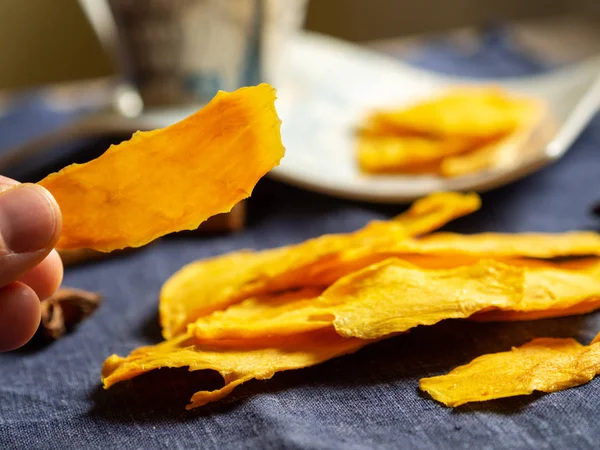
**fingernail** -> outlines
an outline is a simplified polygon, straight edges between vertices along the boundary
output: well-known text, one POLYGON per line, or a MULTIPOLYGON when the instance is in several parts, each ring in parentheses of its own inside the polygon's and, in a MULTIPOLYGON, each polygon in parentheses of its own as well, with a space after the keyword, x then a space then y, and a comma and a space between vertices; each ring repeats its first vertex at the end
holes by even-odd
POLYGON ((0 232, 6 246, 12 253, 23 253, 35 251, 45 248, 50 245, 55 236, 57 220, 54 203, 44 189, 38 186, 30 184, 22 184, 0 194, 0 232))

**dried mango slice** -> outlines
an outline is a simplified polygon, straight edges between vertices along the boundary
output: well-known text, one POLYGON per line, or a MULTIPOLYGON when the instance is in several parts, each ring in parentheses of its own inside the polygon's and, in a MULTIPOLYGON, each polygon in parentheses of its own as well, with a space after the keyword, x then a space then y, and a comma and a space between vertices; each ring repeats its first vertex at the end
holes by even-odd
MULTIPOLYGON (((466 235, 444 232, 435 233, 422 238, 414 245, 415 249, 408 251, 423 254, 438 254, 487 255, 491 257, 522 257, 546 259, 573 256, 600 256, 600 233, 581 231, 571 231, 562 233, 523 233, 515 234, 493 233, 482 233, 470 235, 466 235)), ((405 245, 407 247, 413 243, 405 245)), ((402 247, 401 243, 398 248, 402 247)))
POLYGON ((185 266, 163 284, 160 294, 159 309, 159 316, 164 338, 169 338, 184 331, 187 324, 196 318, 224 308, 244 295, 242 291, 246 286, 250 285, 260 279, 264 265, 278 260, 284 253, 277 249, 258 253, 246 250, 200 261, 185 266))
POLYGON ((398 173, 437 172, 439 165, 445 157, 465 153, 477 145, 475 141, 467 139, 437 139, 415 136, 367 136, 359 136, 356 150, 358 163, 361 170, 368 173, 398 173))
POLYGON ((555 124, 550 120, 547 109, 540 104, 537 108, 533 108, 528 116, 523 118, 520 126, 504 138, 487 143, 469 152, 455 155, 449 155, 440 163, 439 172, 444 177, 456 177, 491 169, 501 169, 508 168, 543 148, 555 133, 555 124))
POLYGON ((159 130, 135 133, 130 140, 111 147, 100 157, 85 164, 73 164, 39 182, 53 194, 61 208, 63 216, 62 234, 56 247, 63 249, 86 248, 104 251, 140 246, 171 232, 196 228, 201 223, 213 215, 230 211, 233 206, 250 195, 257 181, 279 163, 284 154, 280 133, 280 122, 274 106, 275 90, 267 84, 244 88, 231 93, 220 92, 204 108, 178 123, 159 130))
POLYGON ((372 266, 341 279, 323 293, 322 298, 326 305, 322 314, 328 309, 334 317, 333 323, 337 332, 344 337, 358 337, 364 339, 372 339, 406 331, 418 325, 432 325, 442 320, 454 318, 467 318, 476 312, 496 308, 507 309, 519 302, 523 296, 524 270, 492 261, 483 261, 476 265, 446 270, 431 271, 410 267, 400 260, 391 259, 372 266))
POLYGON ((108 388, 117 383, 156 369, 187 367, 192 371, 208 369, 218 371, 224 379, 224 387, 214 391, 198 391, 191 397, 191 403, 185 408, 190 409, 221 399, 230 394, 235 387, 251 379, 270 379, 276 372, 313 366, 329 359, 358 350, 372 341, 342 338, 330 329, 315 331, 286 338, 271 339, 267 341, 231 341, 220 343, 201 343, 185 335, 153 346, 136 349, 125 359, 113 354, 105 361, 102 371, 103 386, 108 388))
POLYGON ((568 315, 591 311, 600 307, 600 263, 593 269, 581 272, 552 267, 516 267, 493 261, 481 261, 476 264, 448 270, 423 270, 400 260, 390 259, 340 279, 320 295, 310 290, 297 297, 285 297, 267 296, 248 299, 225 310, 198 319, 190 328, 198 339, 261 338, 276 335, 288 335, 334 325, 342 335, 364 338, 378 338, 392 333, 403 332, 419 325, 429 325, 448 318, 469 318, 482 321, 520 320, 568 315), (493 296, 499 293, 505 295, 499 300, 493 296))
POLYGON ((209 315, 198 318, 190 327, 195 337, 201 340, 250 339, 270 338, 274 336, 287 336, 314 330, 330 327, 332 322, 329 317, 307 321, 306 308, 313 309, 323 289, 311 288, 306 288, 298 291, 292 291, 281 294, 273 294, 248 298, 221 311, 216 311, 209 315))
MULTIPOLYGON (((221 309, 248 297, 311 285, 312 273, 318 273, 329 267, 339 253, 351 248, 370 248, 376 245, 389 247, 396 242, 412 236, 422 235, 442 226, 448 221, 476 210, 480 207, 480 198, 475 194, 437 193, 415 202, 409 210, 390 221, 375 221, 355 233, 325 235, 299 244, 258 252, 235 253, 192 263, 179 270, 163 285, 160 296, 159 313, 164 338, 169 338, 183 332, 187 324, 202 316, 221 309)), ((319 286, 316 277, 313 286, 319 286)))
POLYGON ((417 240, 409 239, 395 242, 391 245, 387 242, 373 242, 371 246, 351 248, 337 254, 335 258, 319 266, 315 266, 310 274, 310 278, 316 285, 327 286, 344 275, 392 257, 396 257, 423 268, 436 269, 444 269, 474 264, 481 260, 490 258, 514 265, 533 267, 537 266, 570 268, 575 269, 590 266, 590 260, 563 262, 558 265, 550 260, 554 258, 571 257, 600 256, 600 234, 592 232, 567 232, 565 233, 527 233, 517 234, 485 233, 469 235, 463 235, 451 233, 434 233, 417 240))
MULTIPOLYGON (((231 263, 228 255, 212 260, 203 260, 188 265, 172 276, 164 285, 160 297, 160 315, 164 337, 171 337, 185 330, 186 325, 203 316, 249 297, 308 286, 327 287, 343 276, 391 257, 397 257, 425 268, 448 268, 474 264, 483 259, 495 258, 516 264, 515 258, 552 258, 576 255, 600 254, 600 234, 588 232, 573 232, 561 234, 528 234, 516 235, 489 233, 478 235, 460 235, 444 233, 416 240, 400 238, 406 233, 424 234, 447 221, 478 206, 478 196, 468 196, 466 202, 460 202, 460 196, 448 197, 442 193, 415 203, 411 209, 397 218, 394 223, 377 221, 350 235, 328 235, 296 245, 248 255, 245 261, 239 261, 229 275, 231 263)), ((518 262, 524 266, 541 264, 533 260, 518 262)))
POLYGON ((484 261, 476 265, 440 271, 428 271, 412 266, 401 260, 389 259, 342 278, 327 289, 317 298, 283 304, 273 303, 268 299, 256 300, 249 304, 242 303, 234 306, 234 314, 229 314, 228 310, 199 319, 188 328, 200 339, 226 339, 230 336, 243 337, 250 329, 252 333, 247 335, 255 338, 276 335, 288 335, 321 327, 329 327, 333 324, 337 332, 344 337, 357 337, 363 339, 373 339, 407 331, 419 325, 431 325, 443 320, 453 318, 466 318, 477 312, 494 308, 509 308, 519 303, 523 296, 524 270, 491 261, 484 261), (262 313, 254 315, 251 311, 260 301, 262 313), (252 326, 243 320, 244 312, 250 315, 252 326))
POLYGON ((599 334, 589 346, 583 346, 573 339, 539 338, 510 351, 486 355, 476 358, 468 364, 458 367, 447 374, 420 380, 420 389, 428 393, 436 400, 450 407, 455 407, 469 402, 484 401, 521 395, 528 395, 536 391, 549 393, 585 384, 600 372, 600 349, 599 334))
POLYGON ((583 271, 561 270, 553 268, 531 268, 527 269, 525 280, 525 294, 522 302, 508 310, 496 310, 477 314, 472 318, 483 321, 531 320, 588 313, 600 308, 600 263, 596 262, 593 266, 588 268, 583 271))
POLYGON ((591 311, 600 307, 600 272, 596 269, 584 273, 557 268, 534 268, 510 266, 496 261, 481 261, 475 265, 446 270, 424 271, 415 267, 413 277, 421 270, 419 283, 402 278, 402 266, 388 259, 381 266, 374 265, 341 279, 324 292, 319 299, 343 299, 343 303, 337 304, 307 313, 307 322, 311 317, 322 318, 328 312, 335 318, 333 322, 336 329, 341 335, 368 338, 380 337, 390 333, 406 331, 414 326, 436 323, 436 319, 468 317, 484 320, 517 320, 561 316, 591 311), (499 302, 484 291, 489 287, 487 283, 491 283, 490 293, 509 292, 515 288, 514 296, 499 302), (379 267, 388 268, 381 276, 372 277, 368 274, 379 267), (364 287, 356 285, 356 281, 365 275, 364 287), (437 293, 430 293, 428 288, 435 288, 437 293), (453 304, 453 295, 460 296, 453 304), (445 302, 458 309, 453 311, 445 302), (446 295, 445 299, 438 299, 438 295, 446 295), (408 287, 403 287, 401 283, 407 283, 408 287), (432 322, 425 321, 421 316, 425 317, 432 322), (477 283, 472 288, 470 283, 477 283))
POLYGON ((438 172, 443 176, 449 178, 462 176, 483 171, 492 168, 496 168, 509 165, 515 163, 521 155, 519 153, 533 129, 528 128, 526 129, 520 129, 505 138, 483 145, 476 149, 468 153, 453 155, 449 155, 440 163, 438 172))
MULTIPOLYGON (((480 209, 481 205, 481 198, 475 193, 436 192, 414 202, 408 210, 393 219, 393 223, 402 227, 405 231, 406 237, 413 237, 422 236, 438 229, 453 220, 472 213, 480 209)), ((380 227, 388 227, 389 221, 373 221, 361 230, 358 233, 369 233, 377 235, 381 232, 380 227)))
MULTIPOLYGON (((306 284, 307 279, 302 277, 302 272, 309 272, 312 264, 353 245, 353 237, 342 235, 326 235, 295 246, 285 247, 253 253, 247 253, 242 256, 235 253, 211 259, 194 262, 185 266, 169 278, 160 290, 159 313, 163 336, 169 338, 184 332, 187 325, 197 319, 212 312, 224 309, 230 305, 249 297, 302 287, 306 284), (234 266, 230 261, 237 261, 234 266)), ((354 239, 360 241, 362 236, 354 239)))
POLYGON ((488 138, 507 134, 514 130, 539 107, 537 102, 532 99, 510 94, 498 87, 492 86, 466 87, 453 88, 442 94, 398 110, 377 111, 368 118, 369 131, 380 135, 399 134, 417 134, 426 136, 447 137, 488 138))
MULTIPOLYGON (((516 235, 487 233, 480 235, 458 235, 445 233, 417 240, 393 241, 385 237, 385 222, 373 222, 364 229, 374 236, 379 233, 379 240, 353 240, 343 235, 325 236, 294 246, 247 254, 239 258, 235 253, 210 260, 202 260, 186 266, 172 276, 163 287, 160 298, 160 315, 164 336, 170 337, 183 331, 186 325, 205 315, 252 296, 307 286, 328 286, 348 274, 392 257, 397 257, 424 268, 441 269, 474 264, 483 259, 493 258, 518 266, 545 266, 539 261, 514 258, 553 258, 576 255, 600 254, 600 235, 589 232, 571 232, 562 234, 516 235)), ((427 214, 411 216, 407 212, 402 221, 413 230, 426 230, 430 224, 427 214)), ((581 301, 578 306, 588 311, 595 309, 594 300, 590 298, 587 306, 581 301)), ((570 262, 557 265, 553 263, 546 266, 568 269, 570 262)), ((575 261, 572 269, 586 267, 575 261)), ((564 315, 557 308, 556 314, 564 315)))

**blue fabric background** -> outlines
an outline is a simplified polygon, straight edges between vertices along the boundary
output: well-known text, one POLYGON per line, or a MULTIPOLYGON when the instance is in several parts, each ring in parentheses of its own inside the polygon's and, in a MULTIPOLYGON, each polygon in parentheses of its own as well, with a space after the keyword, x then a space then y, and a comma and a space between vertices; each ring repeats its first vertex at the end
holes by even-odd
MULTIPOLYGON (((99 386, 102 361, 111 353, 126 354, 135 347, 160 341, 157 319, 157 297, 161 284, 182 265, 196 259, 242 248, 259 249, 293 243, 325 233, 355 230, 370 220, 398 213, 399 209, 343 201, 301 191, 266 180, 260 183, 250 203, 250 218, 247 230, 232 236, 199 237, 187 234, 170 237, 132 254, 67 271, 65 285, 103 292, 105 300, 101 308, 74 332, 50 346, 0 355, 0 448, 34 449, 83 448, 303 448, 307 449, 452 448, 597 448, 600 441, 600 380, 566 391, 464 406, 455 410, 446 409, 417 391, 419 378, 442 373, 483 353, 506 350, 538 336, 573 337, 587 343, 600 329, 600 313, 568 318, 508 324, 483 324, 448 322, 376 344, 358 352, 309 369, 277 374, 272 380, 248 382, 223 401, 188 413, 183 408, 198 382, 203 375, 175 371, 104 391, 99 386)), ((597 117, 562 161, 524 180, 484 196, 484 209, 447 227, 462 232, 495 231, 559 231, 600 228, 600 223, 590 213, 591 204, 600 199, 600 121, 597 117)), ((534 73, 544 69, 543 65, 521 55, 504 38, 487 40, 479 53, 464 55, 439 45, 411 58, 414 63, 439 70, 476 76, 534 73)), ((46 115, 22 114, 21 120, 0 120, 0 136, 25 136, 46 115)))

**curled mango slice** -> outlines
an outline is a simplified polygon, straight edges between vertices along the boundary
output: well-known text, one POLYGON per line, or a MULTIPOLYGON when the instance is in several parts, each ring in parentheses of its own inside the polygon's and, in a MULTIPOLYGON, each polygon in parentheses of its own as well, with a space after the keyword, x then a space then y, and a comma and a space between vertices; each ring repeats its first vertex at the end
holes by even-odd
POLYGON ((515 234, 493 233, 481 233, 469 235, 442 232, 429 235, 420 240, 415 247, 414 253, 445 255, 453 254, 478 255, 486 254, 491 257, 521 257, 547 259, 554 258, 580 256, 600 256, 600 233, 581 231, 571 231, 562 233, 523 233, 515 234))
MULTIPOLYGON (((472 213, 480 209, 481 205, 481 198, 474 193, 439 192, 415 201, 407 211, 395 217, 391 223, 403 229, 405 237, 417 237, 425 235, 440 228, 453 220, 472 213)), ((390 221, 373 221, 357 233, 362 234, 371 234, 378 235, 381 228, 389 227, 390 221)))
POLYGON ((562 270, 555 268, 527 268, 526 272, 523 301, 507 310, 501 308, 476 315, 472 318, 483 321, 531 320, 554 317, 560 317, 591 312, 600 307, 600 263, 596 261, 583 270, 562 270))
POLYGON ((480 207, 480 198, 475 194, 438 193, 415 202, 409 210, 390 221, 374 221, 355 233, 325 235, 300 244, 257 252, 246 251, 195 262, 183 267, 164 284, 160 296, 159 313, 164 338, 169 338, 185 331, 185 326, 202 316, 221 309, 249 297, 308 286, 326 286, 331 283, 327 279, 324 283, 314 275, 335 264, 337 256, 351 248, 389 247, 402 240, 427 233, 456 218, 474 211, 480 207))
MULTIPOLYGON (((282 334, 286 335, 333 325, 338 333, 345 337, 357 337, 363 339, 377 339, 391 334, 405 332, 419 325, 431 325, 443 320, 453 318, 467 318, 476 312, 494 308, 507 308, 520 302, 523 295, 523 270, 492 261, 486 261, 473 266, 437 271, 427 271, 410 265, 401 260, 389 259, 349 275, 339 280, 315 299, 301 302, 291 302, 287 305, 272 303, 267 299, 262 300, 263 313, 254 318, 252 326, 254 337, 282 334)), ((227 311, 200 319, 189 327, 199 339, 225 339, 229 336, 241 337, 248 326, 241 318, 240 310, 248 311, 256 305, 242 303, 234 306, 239 320, 235 320, 227 311)))
POLYGON ((233 254, 191 263, 172 276, 163 286, 160 298, 160 318, 164 336, 168 338, 183 332, 186 326, 199 318, 251 297, 310 286, 325 288, 344 276, 392 257, 398 258, 424 268, 445 269, 475 264, 483 259, 494 258, 517 266, 542 265, 539 261, 524 258, 552 258, 568 256, 600 255, 600 235, 590 232, 574 232, 559 234, 521 234, 517 235, 490 233, 475 235, 461 235, 449 233, 433 234, 417 240, 409 238, 413 235, 423 235, 442 225, 447 221, 476 209, 480 205, 478 196, 440 193, 416 202, 409 210, 391 221, 374 221, 356 232, 342 235, 327 235, 296 245, 258 252, 248 252, 241 256, 233 254))
MULTIPOLYGON (((246 291, 251 291, 248 287, 260 280, 263 268, 267 263, 274 263, 284 254, 278 250, 269 251, 258 253, 246 250, 200 261, 185 266, 164 283, 160 293, 159 312, 162 333, 165 338, 170 338, 185 331, 187 324, 200 317, 222 309, 244 297, 246 291)), ((260 288, 256 288, 256 294, 260 293, 260 288)))
POLYGON ((269 379, 277 372, 308 367, 338 356, 353 352, 370 343, 364 340, 342 338, 329 328, 310 333, 301 334, 286 338, 271 339, 266 341, 231 341, 220 343, 202 343, 186 335, 181 336, 150 347, 144 347, 134 350, 126 359, 113 354, 105 361, 102 371, 103 387, 108 388, 116 383, 133 378, 147 372, 162 368, 171 368, 188 367, 190 371, 214 369, 220 373, 224 381, 224 387, 214 391, 200 390, 193 395, 187 409, 198 407, 210 402, 217 401, 230 394, 236 386, 252 379, 269 379))
POLYGON ((340 335, 372 339, 403 332, 420 325, 432 325, 442 320, 454 318, 468 318, 481 321, 523 320, 577 314, 591 311, 600 307, 600 274, 592 270, 581 272, 553 267, 530 268, 525 266, 514 266, 491 260, 483 260, 474 265, 442 270, 424 270, 397 259, 389 259, 343 277, 321 293, 310 290, 290 296, 250 298, 230 307, 226 310, 200 318, 189 327, 198 339, 261 338, 276 335, 288 335, 333 325, 340 335))
POLYGON ((398 258, 420 267, 434 269, 444 269, 474 264, 481 260, 490 258, 513 265, 521 266, 554 267, 580 269, 593 265, 589 257, 600 256, 600 234, 591 232, 569 232, 565 233, 513 234, 487 233, 468 235, 449 233, 434 233, 417 240, 409 239, 392 242, 372 242, 370 246, 351 247, 318 265, 313 267, 309 277, 314 283, 326 287, 342 276, 392 257, 398 258), (554 262, 554 258, 575 257, 573 261, 554 262))
POLYGON ((537 338, 522 346, 509 351, 481 356, 468 363, 453 370, 447 374, 420 380, 420 389, 428 393, 436 400, 450 407, 454 407, 471 402, 484 401, 521 395, 528 395, 535 391, 554 392, 585 384, 600 373, 600 334, 592 342, 589 346, 583 346, 573 339, 537 338))
POLYGON ((195 228, 211 216, 230 211, 235 204, 249 196, 258 180, 279 163, 284 154, 280 133, 280 122, 274 106, 275 92, 272 87, 264 84, 254 87, 243 88, 231 93, 220 92, 201 110, 174 125, 153 131, 135 133, 130 140, 111 147, 101 157, 84 164, 74 164, 38 182, 53 194, 62 210, 63 218, 62 234, 57 245, 60 249, 89 248, 106 252, 127 247, 139 247, 167 233, 195 228))
POLYGON ((296 291, 291 291, 281 294, 273 294, 251 297, 233 305, 222 311, 216 311, 209 315, 201 317, 188 327, 195 337, 203 341, 214 340, 243 339, 254 339, 269 338, 275 336, 287 336, 314 330, 330 327, 332 323, 331 317, 327 315, 321 319, 313 317, 309 322, 308 317, 318 303, 322 290, 315 288, 306 288, 296 291))

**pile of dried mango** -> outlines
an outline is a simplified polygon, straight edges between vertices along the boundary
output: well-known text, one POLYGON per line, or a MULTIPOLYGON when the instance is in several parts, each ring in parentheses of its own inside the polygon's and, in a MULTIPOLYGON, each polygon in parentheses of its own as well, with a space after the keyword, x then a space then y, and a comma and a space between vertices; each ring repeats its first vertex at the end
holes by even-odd
POLYGON ((526 157, 532 151, 536 151, 552 129, 546 105, 538 100, 507 92, 503 89, 493 86, 477 87, 459 87, 451 88, 437 95, 396 110, 374 110, 368 114, 361 125, 357 139, 356 154, 359 167, 363 172, 373 174, 434 174, 446 177, 456 177, 489 169, 507 167, 526 157))
MULTIPOLYGON (((187 408, 197 407, 227 396, 237 386, 251 379, 268 379, 277 372, 311 366, 420 326, 429 326, 450 318, 486 321, 513 321, 587 313, 600 307, 600 235, 592 232, 571 232, 559 234, 510 234, 487 233, 468 235, 433 232, 450 221, 479 209, 481 199, 475 194, 437 193, 415 202, 409 210, 389 221, 374 221, 353 233, 325 235, 299 244, 261 251, 245 250, 191 263, 168 279, 160 292, 159 315, 165 342, 136 349, 128 357, 109 356, 101 371, 105 388, 156 369, 186 367, 191 371, 211 369, 221 373, 225 386, 208 392, 199 385, 187 408)), ((235 203, 249 195, 259 178, 278 163, 283 155, 274 91, 266 85, 220 94, 202 110, 170 128, 138 134, 88 164, 70 166, 40 182, 55 195, 65 217, 59 248, 86 247, 104 251, 140 245, 169 232, 192 228, 211 215, 230 210, 235 203)), ((445 375, 421 380, 421 388, 443 403, 451 405, 529 393, 536 390, 549 392, 588 382, 600 369, 600 345, 595 341, 586 347, 568 339, 537 339, 510 352, 484 356, 445 375)))

